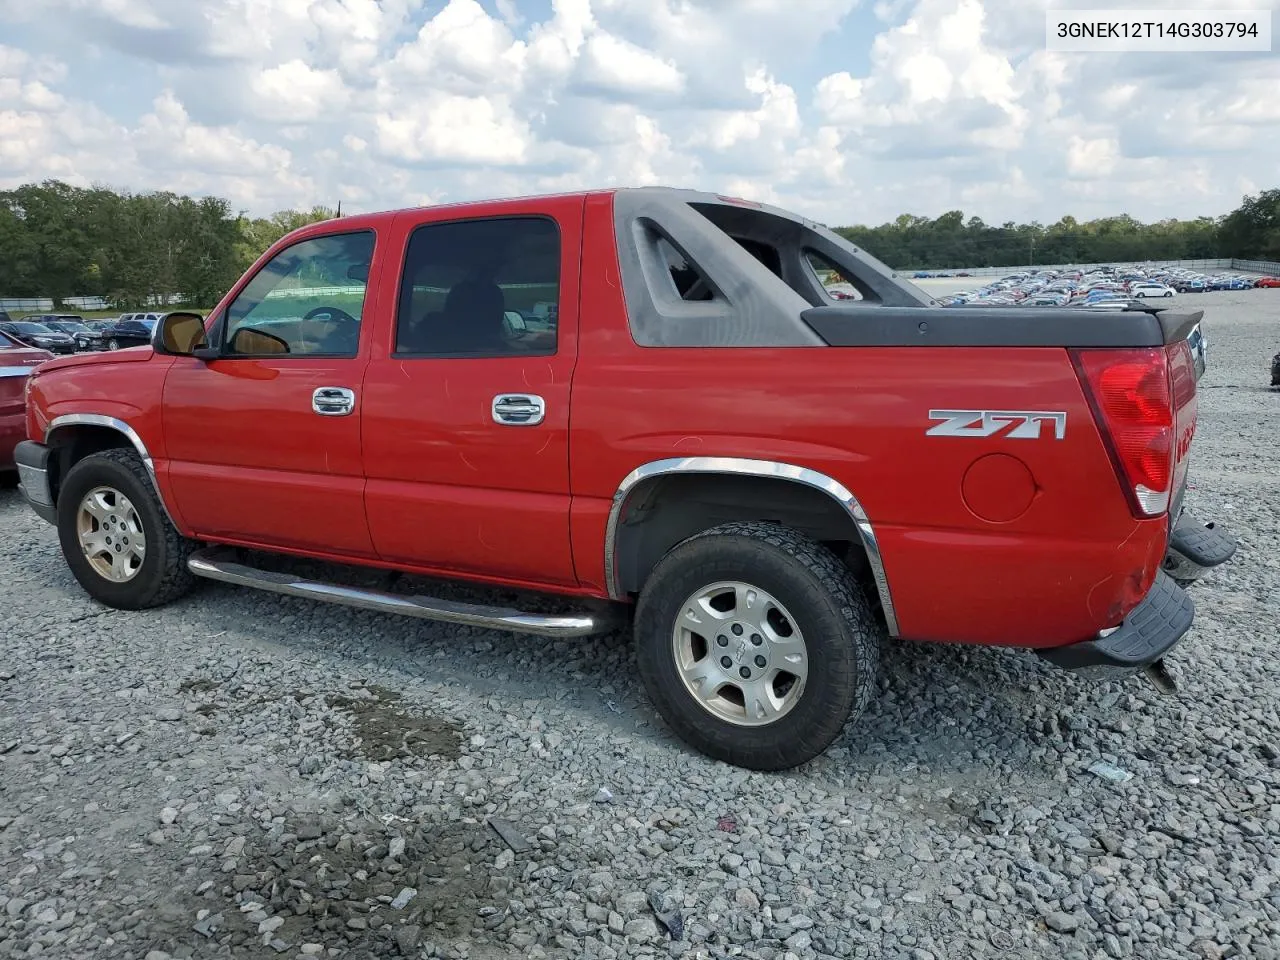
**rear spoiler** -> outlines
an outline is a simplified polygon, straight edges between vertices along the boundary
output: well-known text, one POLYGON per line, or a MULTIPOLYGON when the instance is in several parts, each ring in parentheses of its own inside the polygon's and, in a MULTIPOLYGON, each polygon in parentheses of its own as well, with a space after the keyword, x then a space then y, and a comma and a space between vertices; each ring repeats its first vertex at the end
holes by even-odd
POLYGON ((1203 310, 1187 312, 1134 303, 1122 310, 1093 311, 1086 308, 973 305, 902 307, 863 303, 814 307, 801 312, 802 319, 828 346, 843 347, 861 346, 1126 348, 1159 347, 1191 338, 1203 316, 1203 310))

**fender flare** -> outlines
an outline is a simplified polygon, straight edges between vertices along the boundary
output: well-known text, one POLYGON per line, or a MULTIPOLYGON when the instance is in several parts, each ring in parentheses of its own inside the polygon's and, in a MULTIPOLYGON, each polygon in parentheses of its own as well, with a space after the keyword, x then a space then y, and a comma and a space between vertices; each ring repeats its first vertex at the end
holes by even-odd
POLYGON ((616 539, 623 512, 632 492, 642 482, 659 476, 684 473, 723 474, 779 479, 811 487, 834 499, 853 521, 868 559, 882 607, 890 637, 899 637, 898 622, 878 540, 871 522, 860 502, 847 487, 823 473, 798 465, 775 461, 726 457, 682 457, 651 461, 636 468, 623 479, 614 494, 605 532, 604 566, 605 584, 612 599, 623 600, 624 596, 618 581, 616 539))
POLYGON ((66 414, 55 418, 45 428, 44 443, 48 446, 56 431, 63 428, 79 426, 90 426, 107 428, 120 434, 130 443, 141 459, 150 480, 153 491, 162 510, 169 521, 176 529, 180 529, 167 505, 156 476, 153 460, 145 444, 135 430, 126 422, 114 417, 98 414, 66 414))

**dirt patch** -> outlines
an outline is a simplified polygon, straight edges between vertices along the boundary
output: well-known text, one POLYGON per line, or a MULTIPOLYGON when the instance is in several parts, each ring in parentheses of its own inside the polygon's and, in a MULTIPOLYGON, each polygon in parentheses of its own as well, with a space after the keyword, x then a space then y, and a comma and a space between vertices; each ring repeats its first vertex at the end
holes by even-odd
POLYGON ((330 707, 344 710, 352 717, 358 742, 348 754, 376 761, 436 756, 451 760, 460 757, 462 732, 459 726, 449 721, 419 714, 400 705, 402 699, 399 693, 374 685, 364 688, 369 695, 361 697, 331 695, 325 699, 330 707))
MULTIPOLYGON (((218 885, 206 891, 186 917, 200 916, 193 926, 188 918, 172 924, 161 921, 151 940, 170 952, 186 944, 197 958, 229 949, 238 960, 296 955, 302 944, 317 943, 341 949, 343 958, 418 957, 424 943, 459 941, 475 945, 487 956, 523 956, 523 951, 512 952, 501 942, 521 925, 522 915, 513 914, 508 905, 517 868, 495 869, 494 858, 508 848, 490 827, 482 823, 464 823, 388 826, 372 819, 346 820, 301 817, 267 835, 249 836, 234 867, 218 885)), ((519 858, 540 861, 556 854, 533 848, 519 858)))

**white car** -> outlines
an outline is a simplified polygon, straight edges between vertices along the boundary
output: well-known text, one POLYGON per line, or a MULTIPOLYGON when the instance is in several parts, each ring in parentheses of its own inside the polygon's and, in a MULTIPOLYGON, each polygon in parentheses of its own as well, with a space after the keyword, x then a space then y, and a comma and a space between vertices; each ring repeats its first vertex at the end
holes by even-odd
POLYGON ((1171 288, 1162 284, 1152 283, 1134 283, 1129 290, 1129 296, 1134 298, 1157 297, 1174 297, 1175 291, 1171 288))

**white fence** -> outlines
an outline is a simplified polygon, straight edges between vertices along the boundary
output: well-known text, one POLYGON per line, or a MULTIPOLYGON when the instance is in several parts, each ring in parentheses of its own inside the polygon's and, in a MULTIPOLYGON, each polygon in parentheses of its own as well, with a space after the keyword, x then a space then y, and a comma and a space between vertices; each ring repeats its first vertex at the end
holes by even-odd
MULTIPOLYGON (((0 298, 0 310, 12 313, 49 313, 56 312, 51 298, 0 298)), ((61 312, 72 313, 79 311, 102 311, 114 309, 112 303, 102 297, 71 297, 63 299, 61 312)), ((152 296, 148 301, 148 307, 154 307, 185 302, 182 297, 174 295, 167 297, 152 296)))
MULTIPOLYGON (((7 312, 43 313, 54 312, 53 300, 46 298, 0 298, 0 309, 7 312)), ((75 297, 63 299, 63 311, 74 312, 78 310, 97 311, 111 309, 104 299, 96 297, 75 297)))

